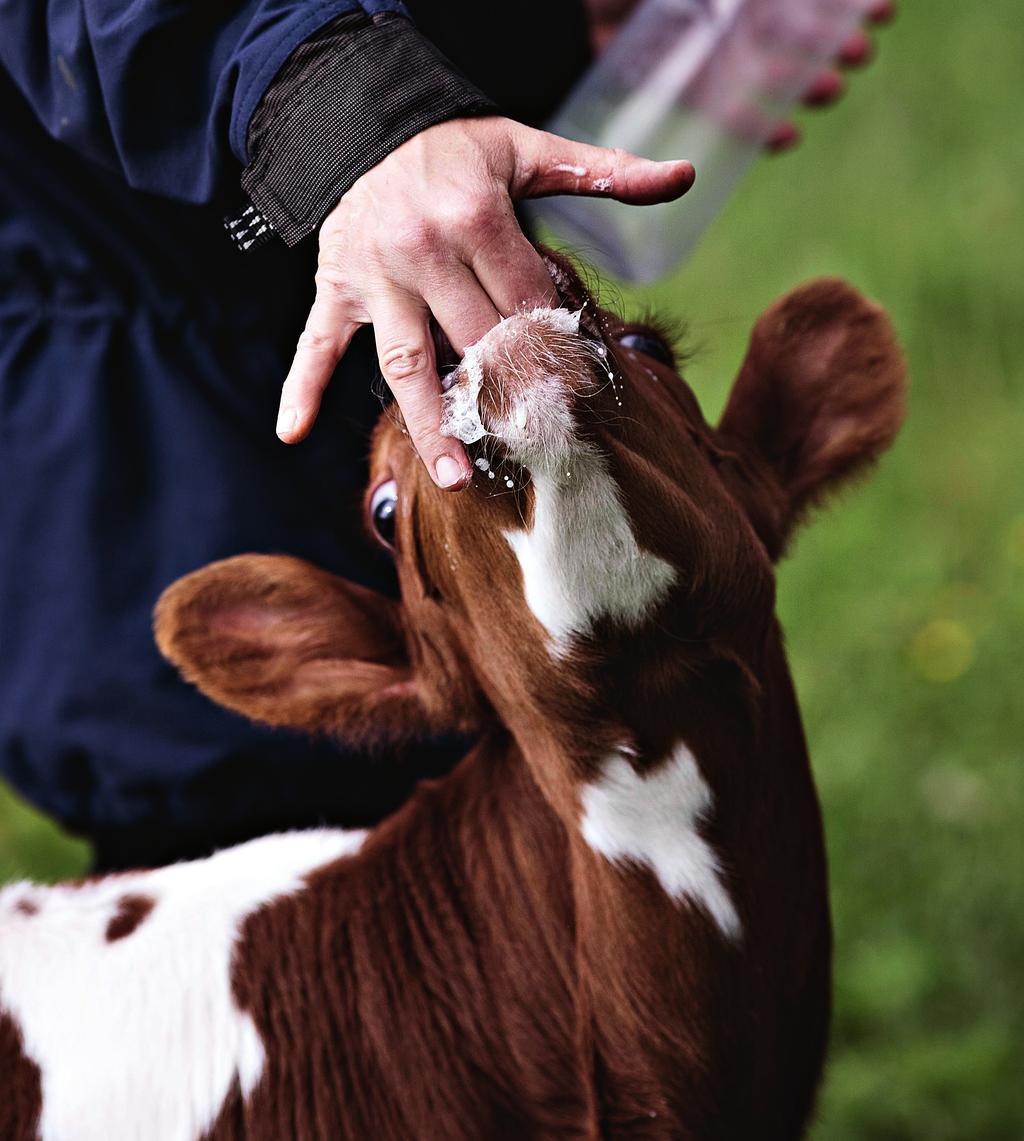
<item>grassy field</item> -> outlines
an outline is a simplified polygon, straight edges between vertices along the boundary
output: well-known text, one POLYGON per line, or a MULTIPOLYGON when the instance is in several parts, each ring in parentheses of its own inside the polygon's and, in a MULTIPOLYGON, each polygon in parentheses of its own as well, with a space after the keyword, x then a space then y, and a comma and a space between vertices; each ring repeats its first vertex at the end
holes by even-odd
MULTIPOLYGON (((972 6, 950 0, 904 0, 900 20, 881 37, 879 59, 837 111, 805 118, 806 142, 798 154, 763 162, 678 279, 643 296, 686 319, 697 354, 688 375, 712 413, 719 410, 754 318, 773 298, 804 277, 841 273, 887 305, 900 332, 915 382, 910 421, 876 476, 814 520, 781 573, 781 604, 828 826, 837 943, 835 1031, 816 1141, 1017 1141, 1024 1136, 1024 482, 1024 252, 1019 178, 1024 171, 1024 138, 1018 104, 1024 36, 1017 0, 972 6)), ((82 869, 86 850, 0 792, 0 879, 28 873, 50 879, 82 869)))

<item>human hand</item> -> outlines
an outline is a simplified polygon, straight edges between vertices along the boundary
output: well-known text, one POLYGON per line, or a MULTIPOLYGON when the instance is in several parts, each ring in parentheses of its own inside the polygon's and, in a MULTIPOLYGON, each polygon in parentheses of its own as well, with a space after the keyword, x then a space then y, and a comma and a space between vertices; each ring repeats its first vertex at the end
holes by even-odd
POLYGON ((359 179, 322 224, 316 296, 283 388, 276 434, 288 444, 302 440, 315 422, 324 390, 359 326, 373 324, 380 368, 401 409, 413 444, 438 486, 455 489, 467 484, 472 472, 462 444, 440 434, 441 392, 431 315, 459 356, 503 318, 521 309, 560 304, 544 262, 519 227, 512 204, 519 199, 564 193, 606 196, 637 205, 676 199, 691 186, 695 173, 687 161, 660 163, 563 139, 500 117, 453 120, 435 125, 410 138, 359 179))
MULTIPOLYGON (((873 53, 873 43, 866 29, 862 28, 854 32, 842 47, 836 59, 836 66, 823 71, 817 76, 803 96, 803 105, 813 108, 830 106, 840 98, 846 86, 842 73, 842 69, 852 69, 864 66, 871 60, 873 53)), ((767 150, 777 153, 790 149, 800 141, 800 132, 796 124, 786 121, 776 129, 766 143, 767 150)), ((893 0, 876 0, 867 13, 867 25, 881 25, 890 21, 896 12, 893 0)))
MULTIPOLYGON (((846 89, 842 70, 863 66, 872 58, 873 46, 868 32, 862 28, 853 33, 840 50, 833 67, 823 70, 813 81, 803 96, 803 103, 809 107, 826 107, 837 101, 846 89)), ((622 25, 637 6, 638 0, 586 0, 586 8, 590 31, 591 44, 595 53, 599 55, 619 31, 622 25)), ((787 121, 775 128, 765 142, 765 148, 774 154, 789 149, 798 143, 800 136, 799 129, 793 122, 787 121)), ((879 25, 888 22, 894 16, 895 6, 893 0, 876 0, 867 13, 866 25, 879 25)), ((757 130, 756 124, 750 129, 757 130)))

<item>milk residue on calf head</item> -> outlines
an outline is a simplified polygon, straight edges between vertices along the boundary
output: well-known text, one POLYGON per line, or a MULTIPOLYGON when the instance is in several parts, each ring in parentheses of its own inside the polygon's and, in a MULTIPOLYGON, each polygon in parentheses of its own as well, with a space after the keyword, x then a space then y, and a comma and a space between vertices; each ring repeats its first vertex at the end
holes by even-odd
POLYGON ((507 317, 467 350, 442 399, 441 433, 471 445, 490 434, 510 445, 526 445, 530 437, 530 405, 557 403, 564 419, 566 411, 564 393, 580 386, 589 378, 592 356, 591 344, 580 335, 580 312, 562 308, 538 308, 507 317))

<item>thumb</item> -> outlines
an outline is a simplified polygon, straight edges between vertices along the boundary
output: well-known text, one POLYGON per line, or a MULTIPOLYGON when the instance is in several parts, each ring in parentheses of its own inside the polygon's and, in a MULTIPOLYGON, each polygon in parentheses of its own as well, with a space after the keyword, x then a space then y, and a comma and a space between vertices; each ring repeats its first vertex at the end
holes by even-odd
POLYGON ((516 169, 511 188, 512 197, 518 199, 560 194, 572 194, 609 197, 629 204, 646 205, 673 200, 681 196, 694 184, 695 174, 692 164, 684 160, 660 162, 641 158, 624 151, 582 144, 539 130, 525 129, 518 139, 516 169))

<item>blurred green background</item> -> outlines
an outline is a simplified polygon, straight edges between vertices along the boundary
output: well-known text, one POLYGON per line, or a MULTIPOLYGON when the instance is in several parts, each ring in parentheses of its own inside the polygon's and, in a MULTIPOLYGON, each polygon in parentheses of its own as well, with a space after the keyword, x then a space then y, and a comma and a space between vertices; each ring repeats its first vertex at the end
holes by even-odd
MULTIPOLYGON (((913 382, 911 415, 897 445, 873 477, 813 521, 780 573, 780 606, 802 702, 828 830, 836 937, 836 1012, 831 1058, 815 1140, 993 1141, 1024 1139, 1024 518, 1024 235, 1020 197, 1024 171, 1024 21, 1018 1, 904 0, 898 21, 878 36, 879 56, 838 109, 803 116, 804 146, 784 158, 763 160, 690 262, 672 282, 627 298, 685 318, 696 354, 687 372, 710 414, 718 414, 756 314, 797 281, 821 273, 844 275, 888 307, 905 345, 913 382)), ((24 875, 48 879, 80 873, 89 853, 0 788, 0 880, 24 875)))

